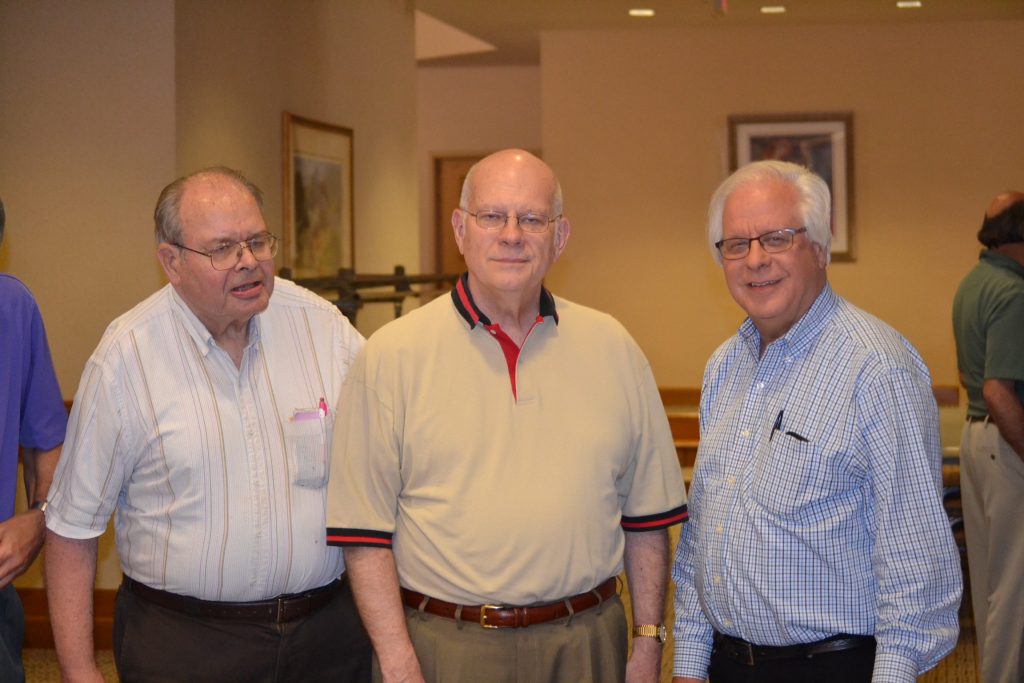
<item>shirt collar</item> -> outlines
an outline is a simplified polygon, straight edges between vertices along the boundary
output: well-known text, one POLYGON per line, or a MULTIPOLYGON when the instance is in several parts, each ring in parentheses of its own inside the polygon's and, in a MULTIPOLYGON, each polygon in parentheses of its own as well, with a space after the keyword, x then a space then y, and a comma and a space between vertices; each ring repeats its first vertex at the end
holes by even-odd
MULTIPOLYGON (((786 350, 790 356, 802 353, 817 339, 821 331, 833 315, 838 306, 838 297, 827 282, 822 291, 808 310, 784 335, 770 344, 786 350)), ((756 359, 760 355, 760 335, 752 320, 748 316, 737 333, 756 359)))
MULTIPOLYGON (((465 272, 460 278, 451 292, 451 297, 457 310, 467 323, 471 329, 479 324, 486 326, 493 325, 488 317, 477 307, 470 291, 468 280, 468 272, 465 272)), ((539 302, 539 317, 552 317, 556 325, 559 321, 553 296, 546 288, 542 287, 539 302)))
MULTIPOLYGON (((193 312, 172 285, 167 285, 170 291, 172 308, 205 357, 216 344, 212 334, 193 312)), ((247 349, 257 343, 260 338, 260 328, 259 319, 261 314, 257 314, 249 321, 247 349)))
POLYGON ((981 251, 980 260, 988 262, 992 266, 1004 268, 1013 272, 1024 278, 1024 266, 1008 256, 1000 253, 989 250, 981 251))

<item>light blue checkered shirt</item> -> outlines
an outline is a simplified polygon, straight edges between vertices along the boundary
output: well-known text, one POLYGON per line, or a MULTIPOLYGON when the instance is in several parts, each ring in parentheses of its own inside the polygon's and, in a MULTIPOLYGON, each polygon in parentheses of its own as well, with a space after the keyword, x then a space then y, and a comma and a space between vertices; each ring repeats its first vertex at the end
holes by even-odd
POLYGON ((683 530, 672 572, 677 586, 674 675, 705 678, 715 630, 761 645, 784 645, 813 642, 839 633, 875 635, 878 645, 873 681, 912 681, 956 646, 962 580, 958 556, 941 502, 941 460, 937 411, 926 366, 911 345, 889 326, 840 299, 827 284, 809 311, 759 358, 760 336, 750 320, 712 356, 705 371, 700 408, 701 439, 690 497, 690 520, 683 530))

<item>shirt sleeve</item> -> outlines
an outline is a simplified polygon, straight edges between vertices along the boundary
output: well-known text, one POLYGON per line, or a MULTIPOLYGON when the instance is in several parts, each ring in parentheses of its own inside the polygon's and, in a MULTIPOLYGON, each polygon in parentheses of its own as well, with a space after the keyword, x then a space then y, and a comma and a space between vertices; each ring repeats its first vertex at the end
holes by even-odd
POLYGON ((621 524, 624 531, 640 532, 661 529, 684 522, 687 518, 686 495, 681 471, 666 414, 651 370, 644 360, 638 371, 638 381, 634 425, 636 443, 634 465, 628 494, 624 504, 621 524))
POLYGON ((133 463, 128 461, 141 449, 133 447, 132 432, 125 417, 126 406, 120 399, 119 382, 93 357, 86 365, 70 415, 67 436, 51 487, 46 518, 47 527, 63 537, 80 539, 92 538, 102 534, 116 505, 121 488, 133 468, 133 463))
POLYGON ((873 681, 916 681, 917 675, 932 667, 955 646, 958 635, 958 609, 962 592, 962 578, 957 550, 941 500, 941 450, 938 435, 937 409, 926 374, 895 368, 867 383, 857 402, 863 445, 869 461, 870 490, 869 528, 875 539, 872 554, 872 564, 878 586, 876 605, 877 617, 875 636, 878 644, 873 681))
MULTIPOLYGON (((699 537, 698 528, 699 516, 690 515, 687 522, 682 528, 672 567, 671 574, 675 587, 673 636, 674 646, 673 676, 706 679, 713 644, 713 628, 701 608, 695 578, 696 552, 696 542, 699 537)), ((709 412, 707 408, 714 397, 708 378, 714 361, 714 356, 706 369, 701 392, 701 402, 699 419, 702 427, 708 424, 709 412)))
POLYGON ((986 331, 986 341, 984 379, 1012 380, 1018 382, 1024 382, 1024 355, 1021 351, 1021 341, 1024 337, 1024 287, 1008 292, 994 304, 986 331))
POLYGON ((31 308, 29 360, 25 372, 21 402, 23 408, 19 430, 19 442, 23 447, 50 450, 60 445, 64 440, 67 423, 67 415, 53 365, 42 318, 33 300, 31 308))
POLYGON ((363 349, 354 362, 344 386, 338 408, 331 452, 331 467, 327 498, 327 544, 335 546, 355 546, 391 548, 395 528, 398 497, 401 489, 399 441, 395 433, 393 411, 389 401, 380 395, 383 384, 378 378, 370 379, 368 349, 363 349))
POLYGON ((672 568, 672 577, 675 587, 673 639, 674 647, 673 676, 697 678, 702 680, 706 678, 712 649, 713 629, 701 608, 695 583, 694 544, 697 537, 695 521, 692 517, 682 528, 672 568))

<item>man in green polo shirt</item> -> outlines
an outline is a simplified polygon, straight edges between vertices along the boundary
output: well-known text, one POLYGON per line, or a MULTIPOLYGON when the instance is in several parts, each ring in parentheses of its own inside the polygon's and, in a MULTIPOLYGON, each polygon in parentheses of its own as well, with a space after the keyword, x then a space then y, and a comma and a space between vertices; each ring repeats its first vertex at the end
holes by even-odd
POLYGON ((1005 192, 992 199, 977 237, 986 248, 979 261, 962 282, 954 298, 953 321, 960 378, 968 394, 968 411, 961 444, 961 484, 971 589, 979 652, 980 681, 990 683, 1024 680, 1024 533, 1020 526, 1024 488, 1024 192, 1005 192))

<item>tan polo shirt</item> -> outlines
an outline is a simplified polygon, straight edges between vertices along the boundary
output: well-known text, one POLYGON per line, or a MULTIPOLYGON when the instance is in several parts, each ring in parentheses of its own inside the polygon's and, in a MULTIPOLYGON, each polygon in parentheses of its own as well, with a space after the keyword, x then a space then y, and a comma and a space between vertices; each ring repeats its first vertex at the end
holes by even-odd
POLYGON ((464 277, 450 297, 442 297, 378 330, 354 362, 344 388, 333 443, 327 519, 329 544, 391 548, 402 586, 459 604, 532 604, 584 592, 623 570, 624 531, 658 530, 686 519, 685 489, 665 413, 647 360, 623 327, 610 316, 560 299, 543 292, 540 317, 515 358, 507 355, 498 339, 504 334, 474 306, 464 277))

